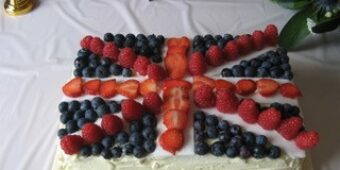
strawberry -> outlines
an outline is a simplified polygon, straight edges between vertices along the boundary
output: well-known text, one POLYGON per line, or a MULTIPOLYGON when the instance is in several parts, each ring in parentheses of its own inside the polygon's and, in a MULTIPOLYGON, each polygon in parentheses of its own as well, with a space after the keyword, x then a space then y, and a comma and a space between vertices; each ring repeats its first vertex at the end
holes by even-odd
POLYGON ((175 47, 172 47, 168 48, 167 53, 167 55, 186 55, 187 51, 187 48, 174 46, 175 47))
POLYGON ((272 96, 276 93, 279 88, 279 84, 275 81, 271 79, 261 79, 256 82, 258 92, 264 97, 268 97, 272 96))
POLYGON ((273 46, 275 46, 277 44, 278 38, 278 31, 276 26, 272 24, 271 24, 269 25, 265 28, 265 29, 264 33, 266 41, 267 44, 273 46))
POLYGON ((60 140, 60 144, 62 149, 66 154, 71 155, 78 153, 84 145, 84 140, 78 135, 66 135, 60 140))
POLYGON ((110 98, 115 96, 117 92, 117 86, 118 86, 115 80, 109 80, 102 82, 99 89, 99 93, 101 97, 106 98, 110 98))
POLYGON ((180 38, 170 38, 167 40, 167 44, 168 48, 175 47, 189 48, 190 46, 190 40, 186 37, 184 36, 180 38))
POLYGON ((87 81, 87 82, 83 84, 83 90, 85 94, 96 95, 99 93, 99 89, 101 85, 101 81, 97 79, 98 80, 93 80, 87 81))
POLYGON ((109 58, 112 61, 116 61, 118 60, 119 50, 115 43, 111 42, 109 42, 105 44, 103 50, 103 57, 109 58))
POLYGON ((170 78, 173 79, 183 79, 187 72, 188 68, 188 61, 185 55, 177 54, 173 54, 171 55, 167 55, 164 60, 165 67, 170 78))
POLYGON ((123 123, 121 119, 117 116, 109 114, 107 114, 102 117, 101 126, 105 133, 108 135, 114 136, 115 135, 123 129, 123 123))
POLYGON ((155 64, 151 64, 147 66, 147 74, 150 79, 153 79, 157 81, 163 80, 166 76, 166 72, 165 71, 161 66, 155 64))
POLYGON ((200 52, 194 52, 194 54, 193 52, 189 61, 189 70, 192 75, 202 75, 206 72, 207 68, 205 61, 205 59, 202 53, 200 52))
POLYGON ((190 109, 190 101, 188 99, 174 98, 169 98, 167 101, 166 100, 162 106, 162 111, 174 110, 178 110, 182 111, 186 113, 188 113, 190 109))
POLYGON ((241 118, 246 122, 252 124, 257 122, 257 120, 259 113, 259 109, 256 103, 253 99, 244 99, 240 104, 238 107, 238 113, 241 118))
POLYGON ((246 96, 251 94, 255 92, 256 88, 256 84, 253 80, 247 79, 243 79, 239 80, 236 84, 236 93, 240 95, 246 96))
POLYGON ((233 41, 229 41, 225 46, 223 50, 223 51, 227 58, 227 60, 234 60, 238 58, 239 56, 239 51, 238 47, 239 48, 235 40, 231 40, 233 41))
POLYGON ((88 35, 86 36, 81 40, 80 45, 82 48, 86 49, 90 49, 90 45, 91 41, 93 38, 92 36, 88 35))
POLYGON ((212 79, 208 77, 202 76, 194 76, 193 79, 193 90, 194 90, 200 86, 204 84, 206 84, 213 88, 215 88, 215 81, 212 79))
POLYGON ((298 88, 298 87, 291 83, 283 83, 285 84, 281 84, 280 88, 280 92, 282 96, 294 99, 295 98, 302 96, 302 95, 299 89, 298 88))
POLYGON ((295 138, 295 142, 297 146, 301 149, 305 150, 310 149, 316 146, 319 142, 319 134, 317 132, 313 131, 302 131, 304 132, 300 132, 300 134, 295 138))
POLYGON ((168 110, 163 113, 163 122, 165 126, 169 129, 175 128, 176 129, 184 130, 188 123, 188 114, 186 112, 179 110, 168 110))
POLYGON ((167 79, 169 80, 164 80, 162 84, 162 90, 165 91, 168 89, 171 89, 177 87, 186 88, 184 89, 190 90, 192 87, 191 83, 187 81, 183 80, 179 80, 167 79))
POLYGON ((169 129, 167 130, 161 134, 159 138, 159 142, 162 148, 167 151, 175 155, 176 151, 180 150, 182 147, 184 143, 184 135, 182 131, 177 129, 169 129))
POLYGON ((247 54, 251 52, 253 48, 252 40, 250 36, 246 35, 241 35, 236 41, 239 48, 240 55, 241 54, 247 54))
POLYGON ((274 108, 270 108, 261 112, 258 118, 258 123, 263 129, 270 130, 276 129, 279 125, 281 120, 281 113, 277 110, 274 108))
POLYGON ((131 48, 126 47, 126 48, 121 49, 121 50, 118 57, 118 63, 122 66, 126 68, 132 68, 136 59, 136 54, 135 54, 133 49, 131 48))
POLYGON ((171 98, 184 99, 189 99, 189 95, 190 89, 185 88, 181 87, 175 87, 171 88, 167 88, 164 92, 163 90, 163 97, 164 101, 166 101, 171 98))
POLYGON ((126 99, 122 101, 121 106, 121 112, 124 119, 125 120, 129 122, 136 121, 141 119, 143 110, 143 106, 139 103, 135 101, 132 99, 126 99))
POLYGON ((226 89, 221 89, 217 91, 216 92, 216 106, 217 110, 223 113, 235 113, 237 110, 239 102, 237 97, 234 94, 234 93, 226 89))
POLYGON ((104 42, 98 37, 94 37, 91 39, 90 46, 90 51, 93 52, 93 53, 101 56, 102 54, 102 53, 104 46, 104 42))
POLYGON ((222 51, 217 45, 214 45, 210 46, 206 53, 207 63, 212 66, 219 66, 223 64, 224 60, 222 51))
POLYGON ((188 38, 184 36, 183 36, 177 40, 179 40, 179 45, 180 47, 189 48, 190 46, 190 42, 189 38, 188 38))
POLYGON ((298 135, 299 132, 301 127, 302 127, 303 123, 302 119, 299 117, 292 117, 287 119, 286 119, 282 121, 280 125, 277 129, 278 133, 280 133, 285 139, 290 140, 294 138, 298 135))
POLYGON ((163 103, 162 99, 160 97, 157 92, 151 92, 149 93, 144 96, 143 103, 144 108, 148 111, 155 114, 159 114, 161 110, 161 107, 163 103))
POLYGON ((262 50, 265 46, 265 34, 261 31, 257 30, 253 32, 252 37, 252 42, 255 50, 262 50))
POLYGON ((62 88, 64 94, 69 97, 78 97, 82 95, 83 94, 82 85, 82 79, 80 77, 76 77, 74 78, 65 84, 62 88))
POLYGON ((137 80, 129 79, 131 80, 128 80, 119 84, 118 88, 118 92, 119 94, 124 96, 128 98, 134 99, 134 98, 138 97, 138 93, 139 83, 137 80))
POLYGON ((215 80, 215 86, 216 90, 225 89, 227 89, 233 92, 235 91, 235 85, 232 83, 228 81, 220 79, 216 79, 218 80, 215 80))
POLYGON ((83 125, 81 129, 81 134, 83 138, 87 144, 94 144, 98 142, 104 137, 104 133, 102 129, 97 125, 93 123, 87 123, 83 125))
POLYGON ((193 97, 195 103, 197 107, 202 108, 207 108, 215 106, 216 102, 216 97, 214 93, 212 88, 208 85, 204 85, 206 84, 202 85, 201 86, 194 90, 193 97))
POLYGON ((144 96, 149 93, 152 92, 157 92, 158 90, 158 86, 156 81, 152 79, 148 79, 144 80, 144 81, 140 83, 139 88, 139 93, 143 96, 144 96))
POLYGON ((141 75, 145 76, 147 73, 148 64, 149 66, 151 63, 148 58, 147 58, 143 56, 138 56, 134 63, 133 67, 134 71, 138 72, 141 75))

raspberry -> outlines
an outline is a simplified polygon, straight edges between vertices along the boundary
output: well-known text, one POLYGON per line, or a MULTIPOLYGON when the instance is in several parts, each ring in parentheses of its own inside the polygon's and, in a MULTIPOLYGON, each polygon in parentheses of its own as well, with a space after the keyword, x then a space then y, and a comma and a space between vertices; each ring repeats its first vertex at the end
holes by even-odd
POLYGON ((117 116, 108 114, 109 115, 105 115, 102 117, 101 126, 102 128, 108 136, 109 135, 113 136, 115 135, 123 129, 123 124, 122 120, 118 117, 117 116))
POLYGON ((86 143, 91 144, 93 144, 98 142, 104 137, 104 133, 102 129, 97 125, 93 123, 87 123, 82 127, 81 132, 82 136, 86 143))
POLYGON ((101 56, 102 54, 102 52, 104 47, 104 43, 99 37, 96 37, 92 38, 92 39, 90 43, 90 49, 93 53, 101 56))
POLYGON ((148 77, 157 81, 163 80, 166 76, 166 72, 165 71, 161 66, 154 64, 150 64, 147 68, 147 73, 148 77))
POLYGON ((206 53, 207 61, 208 64, 212 66, 217 66, 222 65, 224 60, 223 58, 223 54, 220 48, 216 45, 214 45, 210 46, 210 47, 206 53))
POLYGON ((124 119, 129 122, 136 121, 141 119, 142 115, 143 108, 141 104, 137 102, 132 99, 126 99, 122 101, 121 106, 121 112, 124 119))
POLYGON ((147 58, 143 56, 138 56, 134 63, 133 67, 134 71, 138 72, 141 75, 145 76, 147 73, 147 69, 148 65, 152 64, 151 63, 148 58, 147 58))
POLYGON ((78 135, 67 135, 63 137, 60 142, 61 147, 65 153, 70 155, 78 153, 83 146, 84 146, 84 142, 83 138, 82 138, 78 135))
POLYGON ((155 114, 159 114, 161 110, 161 105, 162 107, 163 102, 159 95, 157 94, 159 93, 154 92, 151 92, 147 93, 144 97, 143 101, 143 105, 146 110, 155 114))
POLYGON ((272 24, 271 24, 266 27, 264 32, 265 36, 266 42, 268 45, 275 46, 277 44, 278 38, 278 31, 276 26, 272 24))
POLYGON ((103 57, 109 58, 112 61, 117 61, 119 53, 119 50, 115 43, 111 42, 107 43, 106 43, 103 49, 103 57))
POLYGON ((247 54, 251 52, 253 48, 252 40, 251 40, 250 36, 246 35, 241 35, 236 41, 239 48, 239 52, 242 54, 247 54))
POLYGON ((213 89, 208 85, 202 84, 204 85, 202 85, 196 89, 195 90, 193 96, 195 104, 200 108, 207 108, 215 106, 216 102, 216 97, 214 93, 213 94, 213 89))
POLYGON ((253 99, 244 99, 240 104, 238 107, 238 113, 239 115, 245 122, 250 123, 252 124, 257 122, 258 114, 259 116, 259 111, 258 107, 256 103, 253 99))
POLYGON ((228 60, 233 60, 237 59, 239 55, 239 51, 238 46, 235 40, 231 40, 233 41, 229 41, 225 46, 223 50, 223 51, 226 56, 228 60))
POLYGON ((189 61, 189 70, 192 75, 203 75, 206 71, 207 69, 204 57, 202 53, 200 52, 195 52, 194 54, 193 52, 189 61))
POLYGON ((86 36, 81 40, 80 45, 81 47, 86 49, 90 49, 90 44, 93 37, 89 35, 86 36))
POLYGON ((276 129, 279 125, 281 120, 281 113, 277 110, 274 108, 270 108, 261 112, 258 118, 258 123, 263 129, 270 130, 276 129))
POLYGON ((313 131, 303 131, 296 137, 295 142, 298 147, 304 150, 313 148, 314 147, 319 143, 319 134, 317 132, 313 131))
POLYGON ((280 125, 277 129, 277 130, 285 139, 290 140, 294 138, 298 135, 299 132, 301 127, 302 127, 303 123, 302 119, 299 117, 292 117, 288 119, 282 121, 280 125))
POLYGON ((264 48, 265 46, 265 34, 261 31, 256 30, 258 31, 254 31, 252 35, 252 39, 253 45, 255 49, 256 50, 260 50, 264 48))
POLYGON ((221 90, 217 90, 216 95, 216 106, 217 110, 223 113, 233 113, 237 111, 238 106, 239 102, 237 97, 235 96, 233 92, 232 92, 227 89, 219 89, 221 90))
POLYGON ((132 48, 126 48, 128 47, 124 48, 120 51, 120 53, 118 57, 118 61, 120 65, 126 68, 132 68, 136 59, 136 55, 133 50, 132 48))

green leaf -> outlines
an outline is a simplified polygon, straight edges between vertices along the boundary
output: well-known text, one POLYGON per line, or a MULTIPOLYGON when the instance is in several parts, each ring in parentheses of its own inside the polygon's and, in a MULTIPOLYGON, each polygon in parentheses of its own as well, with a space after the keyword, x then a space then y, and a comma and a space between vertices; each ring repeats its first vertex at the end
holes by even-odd
POLYGON ((330 18, 323 17, 313 28, 312 26, 312 31, 315 33, 323 33, 335 30, 340 24, 340 13, 337 14, 337 15, 330 18))
POLYGON ((288 49, 290 49, 297 45, 300 42, 311 33, 308 29, 307 22, 307 18, 309 18, 313 17, 314 13, 312 12, 314 11, 312 5, 311 5, 309 6, 308 6, 304 9, 296 13, 286 24, 283 28, 279 36, 279 44, 284 47, 288 49))
POLYGON ((301 9, 307 6, 312 3, 312 0, 270 0, 276 3, 285 8, 296 10, 297 9, 301 9))

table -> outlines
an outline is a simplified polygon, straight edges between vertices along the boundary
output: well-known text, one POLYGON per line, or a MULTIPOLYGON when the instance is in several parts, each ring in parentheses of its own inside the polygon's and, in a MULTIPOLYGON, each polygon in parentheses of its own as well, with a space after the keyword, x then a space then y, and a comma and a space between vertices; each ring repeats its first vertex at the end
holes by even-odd
MULTIPOLYGON (((31 170, 50 169, 55 151, 57 140, 56 134, 59 121, 57 107, 62 96, 61 87, 71 75, 74 59, 79 48, 79 41, 84 35, 89 34, 101 36, 106 32, 121 33, 129 33, 162 34, 166 36, 180 36, 185 35, 192 37, 196 34, 212 33, 217 34, 230 33, 234 35, 244 33, 249 33, 256 29, 262 29, 269 23, 275 23, 280 30, 294 12, 280 7, 266 0, 157 0, 150 2, 146 0, 102 0, 92 1, 80 0, 76 1, 64 0, 40 0, 38 7, 29 14, 19 17, 10 17, 0 12, 0 111, 0 170, 31 170)), ((300 102, 304 112, 307 127, 318 130, 321 134, 321 144, 311 152, 315 170, 335 170, 340 169, 340 138, 338 134, 340 115, 340 33, 339 29, 325 35, 317 35, 310 38, 297 50, 290 53, 292 66, 296 76, 294 80, 301 88, 304 95, 300 102)))

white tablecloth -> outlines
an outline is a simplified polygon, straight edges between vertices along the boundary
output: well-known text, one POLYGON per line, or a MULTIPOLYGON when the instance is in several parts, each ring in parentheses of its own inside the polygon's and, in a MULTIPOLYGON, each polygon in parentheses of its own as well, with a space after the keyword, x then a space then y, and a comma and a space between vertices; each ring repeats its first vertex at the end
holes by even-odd
MULTIPOLYGON (((244 33, 249 33, 256 29, 263 29, 268 23, 274 23, 281 29, 294 12, 280 7, 265 0, 155 0, 151 2, 144 0, 98 0, 94 1, 78 0, 41 0, 38 6, 32 13, 19 17, 10 17, 1 12, 0 17, 0 143, 0 170, 35 170, 50 169, 55 151, 57 140, 56 134, 59 121, 57 107, 62 96, 61 87, 71 75, 73 66, 73 61, 79 48, 79 41, 85 34, 92 34, 100 36, 107 32, 120 33, 129 33, 162 34, 166 36, 177 36, 186 35, 192 37, 196 34, 212 33, 217 34, 230 33, 234 35, 244 33)), ((294 81, 301 87, 304 95, 300 102, 305 114, 305 122, 308 128, 318 130, 321 134, 321 144, 311 152, 315 170, 340 170, 340 133, 340 34, 339 30, 326 35, 309 38, 305 44, 296 51, 290 53, 291 61, 295 75, 294 81)))

